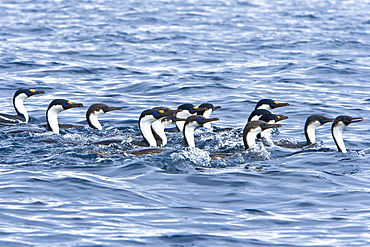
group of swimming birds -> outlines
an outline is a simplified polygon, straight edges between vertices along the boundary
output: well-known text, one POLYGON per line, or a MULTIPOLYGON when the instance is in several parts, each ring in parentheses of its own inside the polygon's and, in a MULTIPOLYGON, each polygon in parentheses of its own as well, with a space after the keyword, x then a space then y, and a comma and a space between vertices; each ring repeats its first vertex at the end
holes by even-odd
MULTIPOLYGON (((207 103, 203 103, 199 107, 192 104, 183 104, 176 110, 164 107, 157 107, 143 111, 140 116, 139 121, 139 126, 142 136, 149 147, 161 147, 167 144, 167 138, 165 132, 165 128, 170 124, 175 123, 178 130, 183 132, 184 139, 186 147, 195 147, 194 131, 198 127, 202 127, 211 128, 211 122, 218 121, 218 118, 210 118, 211 113, 222 107, 207 103)), ((283 127, 277 123, 288 118, 287 116, 274 114, 270 111, 280 107, 289 106, 289 103, 282 103, 269 99, 262 99, 256 104, 255 109, 250 115, 243 131, 243 142, 246 149, 256 146, 256 139, 262 139, 266 145, 274 145, 271 137, 273 129, 283 127)), ((312 115, 307 118, 304 129, 306 140, 305 144, 297 145, 294 147, 302 147, 311 145, 316 142, 316 128, 326 123, 332 122, 331 132, 339 152, 346 153, 347 151, 343 140, 342 133, 343 129, 351 123, 360 122, 364 120, 363 118, 355 118, 348 116, 338 116, 334 120, 321 115, 312 115)), ((0 114, 0 125, 13 125, 29 122, 29 116, 23 102, 28 98, 35 95, 44 94, 44 91, 37 91, 33 89, 18 89, 13 96, 13 104, 17 115, 0 114)), ((60 125, 58 122, 58 114, 63 111, 69 109, 83 106, 83 104, 77 103, 62 99, 56 99, 50 103, 46 112, 47 129, 55 133, 59 134, 60 125)), ((91 128, 101 130, 104 129, 97 118, 106 112, 123 109, 119 107, 110 107, 104 104, 93 104, 88 109, 86 113, 87 122, 91 128)))

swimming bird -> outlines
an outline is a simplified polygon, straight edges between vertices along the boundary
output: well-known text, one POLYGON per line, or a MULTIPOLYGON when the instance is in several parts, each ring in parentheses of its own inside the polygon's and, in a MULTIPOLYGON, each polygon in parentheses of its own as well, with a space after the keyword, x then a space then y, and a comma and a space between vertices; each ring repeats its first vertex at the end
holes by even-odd
MULTIPOLYGON (((198 113, 199 112, 206 110, 208 109, 205 107, 200 108, 191 104, 187 103, 187 104, 180 105, 177 109, 182 111, 177 112, 176 115, 177 118, 187 119, 188 117, 198 113)), ((185 122, 181 121, 177 121, 176 124, 178 131, 183 131, 185 122)))
POLYGON ((345 153, 347 152, 343 139, 342 135, 342 131, 350 124, 352 123, 359 122, 363 121, 364 119, 360 117, 358 118, 353 118, 349 116, 337 116, 333 122, 332 127, 331 129, 333 138, 336 144, 337 148, 339 152, 345 153))
POLYGON ((255 109, 256 110, 260 109, 271 110, 280 107, 288 106, 291 104, 287 103, 281 103, 277 101, 275 101, 271 99, 262 99, 256 104, 255 109))
POLYGON ((246 124, 243 131, 243 139, 244 145, 246 150, 250 148, 251 147, 256 146, 256 141, 255 141, 258 134, 262 132, 264 130, 270 128, 278 128, 283 126, 279 124, 270 124, 266 122, 261 120, 256 120, 258 121, 251 121, 246 124))
MULTIPOLYGON (((221 109, 221 106, 216 106, 212 104, 208 103, 203 103, 197 108, 201 109, 205 109, 198 112, 198 115, 201 115, 206 118, 210 118, 211 115, 213 111, 218 110, 216 109, 221 109)), ((206 123, 202 126, 205 128, 211 129, 211 123, 206 123)))
POLYGON ((84 104, 77 103, 73 103, 70 101, 62 99, 56 99, 51 102, 46 112, 47 128, 53 132, 59 134, 58 114, 63 111, 71 108, 82 107, 83 105, 84 104))
POLYGON ((217 121, 220 119, 216 118, 206 118, 202 116, 198 115, 194 116, 191 116, 186 119, 184 126, 183 133, 185 142, 185 146, 193 148, 194 146, 195 148, 194 132, 195 128, 204 126, 204 124, 215 121, 217 121))
POLYGON ((333 122, 334 119, 331 119, 321 115, 311 115, 306 120, 304 129, 306 140, 306 145, 311 145, 316 142, 316 129, 320 126, 325 124, 326 123, 333 122))
POLYGON ((86 116, 87 122, 91 128, 95 129, 102 130, 103 128, 98 119, 99 116, 110 111, 121 110, 123 109, 119 107, 110 107, 104 104, 92 104, 88 109, 86 113, 86 116))
POLYGON ((161 109, 150 109, 142 112, 139 119, 139 127, 143 137, 145 141, 151 147, 157 147, 158 145, 156 140, 152 131, 152 125, 155 121, 159 120, 168 116, 173 116, 174 112, 172 111, 165 111, 161 109))
POLYGON ((15 92, 15 93, 13 97, 13 105, 17 114, 17 115, 0 114, 0 124, 3 125, 12 125, 20 123, 28 123, 29 119, 29 116, 27 111, 24 105, 24 100, 34 95, 43 94, 46 92, 42 91, 37 91, 33 89, 20 89, 15 92))

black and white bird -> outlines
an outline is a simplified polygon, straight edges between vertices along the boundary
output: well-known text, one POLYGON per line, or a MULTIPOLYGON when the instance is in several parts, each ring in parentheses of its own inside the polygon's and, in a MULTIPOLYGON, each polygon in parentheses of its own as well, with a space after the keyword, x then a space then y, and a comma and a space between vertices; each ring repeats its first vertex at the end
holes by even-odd
POLYGON ((331 119, 321 115, 312 115, 308 117, 305 123, 304 131, 306 139, 306 145, 311 145, 315 143, 316 141, 316 129, 326 123, 333 122, 334 119, 331 119))
POLYGON ((28 98, 34 95, 43 94, 46 92, 42 91, 37 91, 33 89, 20 89, 15 92, 15 93, 13 97, 13 105, 17 115, 0 114, 0 125, 13 125, 21 123, 28 123, 29 119, 29 115, 24 105, 24 101, 28 98))
MULTIPOLYGON (((198 115, 201 115, 206 118, 210 118, 210 117, 214 110, 221 109, 221 106, 216 106, 212 104, 208 103, 201 103, 203 104, 199 105, 198 109, 202 109, 198 112, 198 115)), ((203 127, 206 128, 210 129, 211 127, 211 123, 209 122, 204 124, 203 127)))
POLYGON ((83 104, 77 103, 73 103, 70 101, 62 99, 56 99, 51 102, 46 112, 47 128, 53 132, 59 134, 59 130, 58 115, 61 112, 72 108, 81 107, 83 106, 83 104))
POLYGON ((279 128, 283 126, 279 124, 268 124, 267 122, 260 120, 256 120, 258 121, 251 121, 246 124, 243 130, 243 139, 244 145, 246 150, 252 147, 256 146, 256 138, 258 134, 265 130, 269 128, 279 128))
POLYGON ((88 109, 86 113, 86 117, 88 125, 93 129, 102 130, 103 128, 98 119, 99 116, 105 113, 112 111, 118 110, 122 110, 122 108, 120 107, 111 107, 104 104, 92 104, 88 109))
POLYGON ((184 125, 183 134, 184 136, 185 146, 193 148, 195 145, 194 132, 197 127, 201 127, 205 125, 203 124, 209 123, 215 121, 219 121, 219 119, 217 118, 206 118, 202 116, 198 115, 194 116, 191 116, 187 118, 184 125))
POLYGON ((343 153, 347 153, 347 150, 344 143, 342 135, 343 130, 350 124, 352 123, 359 122, 363 121, 364 119, 360 117, 358 118, 353 118, 349 116, 337 116, 333 122, 331 130, 332 131, 332 135, 337 147, 338 151, 343 153))

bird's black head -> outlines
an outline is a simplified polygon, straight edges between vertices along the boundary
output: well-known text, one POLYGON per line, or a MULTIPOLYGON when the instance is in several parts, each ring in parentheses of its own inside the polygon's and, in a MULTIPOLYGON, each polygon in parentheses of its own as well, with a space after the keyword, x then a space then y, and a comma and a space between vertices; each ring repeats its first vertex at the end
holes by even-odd
POLYGON ((152 116, 156 119, 159 119, 163 117, 175 115, 173 111, 165 111, 161 109, 150 109, 142 112, 140 118, 141 119, 147 116, 152 116))
POLYGON ((20 89, 15 92, 14 97, 15 99, 18 95, 23 94, 24 94, 28 97, 30 97, 34 95, 40 94, 44 94, 46 92, 42 91, 37 91, 33 89, 20 89))
POLYGON ((187 125, 192 122, 196 122, 199 126, 203 126, 206 123, 215 121, 219 121, 219 119, 217 118, 206 118, 200 115, 195 115, 197 116, 191 116, 187 118, 185 125, 187 125))
POLYGON ((331 119, 321 115, 319 115, 318 114, 317 119, 320 123, 322 125, 326 123, 333 122, 334 120, 335 119, 331 119))
POLYGON ((259 109, 261 107, 266 106, 268 108, 269 106, 272 110, 273 109, 278 107, 289 106, 289 103, 281 103, 277 101, 275 101, 271 99, 263 99, 259 101, 256 106, 255 109, 259 109))
POLYGON ((100 104, 102 105, 101 108, 104 112, 104 113, 117 110, 122 110, 122 108, 120 107, 111 107, 104 104, 100 104))
POLYGON ((284 120, 289 119, 287 116, 283 115, 267 114, 260 116, 260 120, 267 122, 272 121, 270 120, 274 120, 276 122, 284 120))
POLYGON ((337 117, 336 117, 333 123, 333 125, 335 125, 341 122, 347 126, 352 123, 359 122, 363 121, 364 119, 360 117, 359 118, 355 118, 348 116, 339 116, 337 117))
POLYGON ((191 114, 195 113, 198 109, 198 107, 193 105, 193 104, 188 103, 186 104, 180 105, 178 108, 178 110, 188 110, 191 114))
POLYGON ((212 109, 213 111, 221 108, 221 106, 216 106, 212 104, 208 103, 201 103, 203 104, 199 105, 199 108, 205 108, 212 109))
POLYGON ((79 103, 74 103, 70 101, 62 99, 55 99, 57 100, 53 100, 50 104, 49 106, 49 110, 51 107, 60 105, 64 110, 71 109, 69 108, 81 107, 84 105, 79 103))
POLYGON ((104 104, 94 104, 90 106, 87 111, 87 117, 91 114, 96 112, 103 111, 103 113, 104 113, 117 110, 122 110, 122 108, 120 107, 111 107, 104 104))
POLYGON ((163 110, 165 112, 172 112, 174 114, 178 112, 180 112, 184 110, 182 109, 174 110, 170 108, 166 107, 154 107, 151 109, 156 110, 163 110))
POLYGON ((254 110, 250 115, 248 119, 248 122, 252 120, 255 116, 259 116, 258 120, 261 116, 269 114, 273 114, 269 111, 264 109, 256 109, 258 110, 254 110))

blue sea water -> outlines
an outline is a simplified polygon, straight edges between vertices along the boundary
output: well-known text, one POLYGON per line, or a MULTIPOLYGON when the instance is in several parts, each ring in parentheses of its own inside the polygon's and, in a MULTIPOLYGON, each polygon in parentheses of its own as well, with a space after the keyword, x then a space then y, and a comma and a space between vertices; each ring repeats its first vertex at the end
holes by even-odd
POLYGON ((5 0, 0 3, 0 104, 2 113, 14 113, 11 96, 19 88, 43 89, 46 94, 30 97, 25 104, 32 119, 29 125, 15 127, 0 126, 0 246, 366 246, 370 245, 370 163, 369 116, 370 108, 370 2, 363 0, 260 1, 208 0, 156 1, 82 0, 5 0), (317 129, 317 137, 323 143, 320 148, 303 152, 295 149, 272 147, 253 155, 244 151, 241 135, 245 122, 257 101, 265 97, 291 104, 273 112, 289 116, 274 139, 304 140, 303 128, 306 118, 313 113, 333 118, 340 115, 363 117, 365 121, 347 126, 343 134, 349 153, 338 153, 330 132, 330 123, 317 129), (170 151, 155 155, 133 156, 126 152, 140 147, 141 138, 137 123, 141 111, 157 106, 175 108, 182 103, 198 104, 209 102, 223 107, 212 114, 221 120, 214 123, 214 131, 200 129, 196 131, 196 150, 184 148, 182 133, 168 132, 170 151), (62 130, 60 135, 47 132, 16 132, 21 128, 39 130, 38 124, 45 124, 45 112, 52 99, 67 99, 86 106, 62 112, 59 116, 60 123, 79 124, 79 128, 62 130), (95 102, 123 108, 120 110, 100 116, 104 131, 89 129, 85 119, 86 108, 95 102), (226 159, 212 160, 209 153, 230 152, 226 159), (123 142, 104 146, 94 142, 116 138, 123 142))

